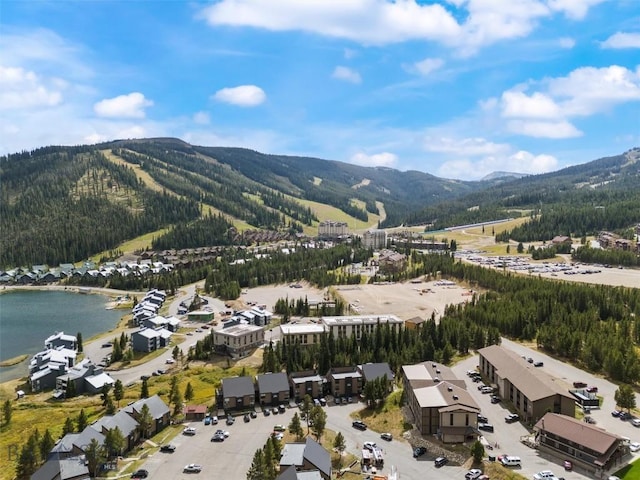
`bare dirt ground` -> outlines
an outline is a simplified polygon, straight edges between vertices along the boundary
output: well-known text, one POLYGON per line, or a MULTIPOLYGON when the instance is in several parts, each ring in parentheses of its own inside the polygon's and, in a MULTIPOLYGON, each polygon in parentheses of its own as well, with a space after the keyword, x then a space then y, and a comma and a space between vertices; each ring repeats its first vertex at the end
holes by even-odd
MULTIPOLYGON (((459 285, 439 285, 434 281, 415 283, 408 282, 379 285, 348 285, 331 287, 334 291, 348 303, 351 307, 347 314, 393 314, 404 320, 418 316, 422 318, 430 317, 433 312, 438 319, 442 314, 446 305, 457 304, 468 301, 471 297, 469 289, 459 285)), ((271 311, 279 298, 285 298, 289 300, 307 299, 309 301, 321 301, 327 292, 313 287, 305 283, 300 283, 301 288, 294 288, 284 285, 264 286, 247 290, 241 297, 247 307, 251 301, 266 305, 271 311)))

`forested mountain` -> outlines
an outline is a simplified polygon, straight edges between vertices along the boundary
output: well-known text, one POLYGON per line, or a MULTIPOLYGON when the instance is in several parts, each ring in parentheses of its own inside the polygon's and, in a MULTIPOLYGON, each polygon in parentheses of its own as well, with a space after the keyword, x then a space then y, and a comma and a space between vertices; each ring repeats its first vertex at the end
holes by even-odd
POLYGON ((309 206, 313 202, 329 205, 366 224, 375 224, 379 201, 387 214, 382 226, 429 224, 435 229, 452 225, 499 219, 531 212, 544 214, 509 234, 516 239, 548 238, 558 234, 580 234, 602 229, 621 230, 640 220, 640 149, 543 175, 519 178, 503 177, 481 182, 467 182, 440 178, 421 172, 359 166, 315 158, 265 154, 240 148, 194 146, 175 138, 120 140, 92 146, 51 147, 0 157, 0 267, 79 261, 99 252, 117 249, 123 241, 154 232, 154 244, 159 248, 188 248, 204 242, 214 245, 227 245, 233 242, 232 227, 290 233, 312 231, 323 218, 309 206))
POLYGON ((409 214, 408 224, 431 224, 431 229, 436 230, 450 226, 520 215, 523 211, 535 218, 504 236, 519 241, 548 240, 557 235, 583 236, 596 233, 601 230, 611 230, 623 234, 633 225, 640 222, 640 149, 633 149, 623 154, 594 161, 545 174, 525 177, 511 181, 493 185, 489 188, 479 190, 444 204, 431 205, 418 212, 409 214))

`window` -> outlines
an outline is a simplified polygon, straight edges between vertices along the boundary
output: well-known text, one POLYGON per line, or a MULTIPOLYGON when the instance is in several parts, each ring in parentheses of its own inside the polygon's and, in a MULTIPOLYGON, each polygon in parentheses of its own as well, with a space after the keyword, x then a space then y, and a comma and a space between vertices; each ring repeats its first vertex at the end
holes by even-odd
POLYGON ((451 426, 454 425, 454 415, 452 412, 450 415, 450 424, 451 426))
POLYGON ((468 426, 469 426, 469 416, 467 413, 465 416, 465 425, 468 426))

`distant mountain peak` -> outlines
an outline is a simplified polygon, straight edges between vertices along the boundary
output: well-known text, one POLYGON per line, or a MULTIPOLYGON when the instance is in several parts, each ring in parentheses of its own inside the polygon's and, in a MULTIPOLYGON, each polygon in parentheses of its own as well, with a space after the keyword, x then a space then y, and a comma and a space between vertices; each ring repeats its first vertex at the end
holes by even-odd
POLYGON ((517 179, 522 178, 528 176, 528 174, 511 172, 497 171, 489 174, 483 177, 480 181, 488 181, 500 179, 517 179))

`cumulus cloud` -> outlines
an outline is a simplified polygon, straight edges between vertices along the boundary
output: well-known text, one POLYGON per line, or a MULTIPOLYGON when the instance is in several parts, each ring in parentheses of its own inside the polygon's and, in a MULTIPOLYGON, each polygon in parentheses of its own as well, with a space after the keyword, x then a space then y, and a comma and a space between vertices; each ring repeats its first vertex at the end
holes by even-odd
POLYGON ((562 12, 566 16, 574 20, 580 20, 584 18, 590 8, 604 2, 606 0, 548 0, 548 4, 551 10, 562 12))
POLYGON ((332 78, 349 82, 355 84, 360 84, 362 81, 360 74, 356 71, 347 67, 341 66, 337 66, 334 70, 332 74, 332 78))
POLYGON ((363 166, 374 167, 382 166, 383 167, 392 167, 396 165, 398 158, 394 153, 384 152, 370 155, 360 152, 353 155, 350 159, 350 163, 363 166))
POLYGON ((459 139, 454 137, 442 136, 436 137, 428 135, 424 140, 424 147, 426 151, 433 152, 451 154, 458 156, 476 156, 504 154, 510 150, 509 145, 496 143, 492 142, 480 137, 459 139))
POLYGON ((196 112, 193 116, 193 122, 197 124, 204 125, 206 125, 210 123, 210 117, 208 113, 203 111, 199 111, 201 112, 196 112))
POLYGON ((223 88, 215 93, 212 98, 221 102, 243 107, 254 107, 266 102, 266 94, 260 87, 253 85, 242 85, 242 86, 223 88))
POLYGON ((570 49, 571 49, 575 46, 576 42, 573 38, 569 37, 563 37, 558 40, 558 42, 561 48, 570 49))
POLYGON ((38 107, 51 107, 62 103, 62 92, 52 87, 56 85, 63 86, 60 82, 50 82, 54 85, 46 85, 42 79, 32 71, 28 71, 20 67, 5 67, 0 65, 0 109, 4 110, 13 109, 28 109, 38 107))
POLYGON ((413 64, 412 68, 410 70, 415 72, 423 76, 427 76, 433 72, 439 69, 444 65, 444 61, 439 58, 426 58, 422 60, 413 64))
POLYGON ((539 92, 535 92, 531 95, 518 91, 511 90, 503 93, 501 100, 502 116, 508 117, 545 118, 557 118, 561 116, 561 111, 557 104, 548 96, 539 92))
POLYGON ((507 127, 509 131, 519 134, 536 138, 544 138, 557 139, 572 138, 582 136, 583 133, 572 124, 566 120, 554 121, 538 121, 518 120, 508 121, 507 127))
POLYGON ((153 105, 153 101, 146 99, 142 93, 138 92, 133 92, 128 94, 118 96, 113 98, 101 100, 94 105, 94 111, 99 117, 116 118, 145 118, 145 108, 149 107, 153 105))
POLYGON ((640 48, 640 33, 635 33, 617 32, 601 43, 601 47, 607 49, 617 49, 636 48, 640 48))

